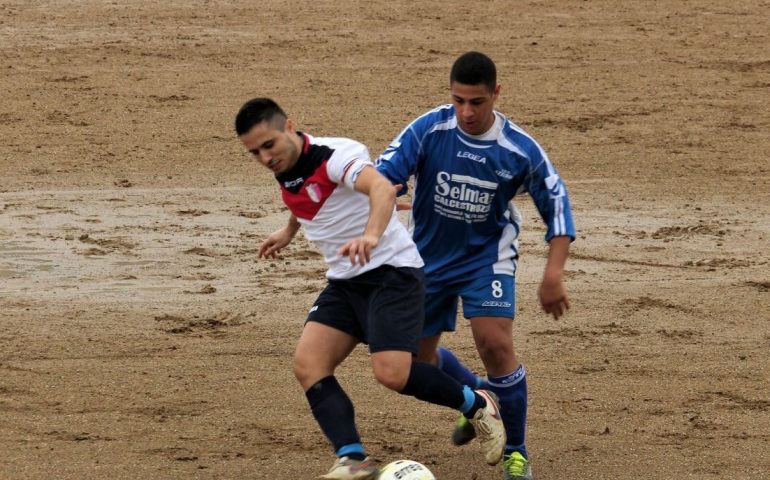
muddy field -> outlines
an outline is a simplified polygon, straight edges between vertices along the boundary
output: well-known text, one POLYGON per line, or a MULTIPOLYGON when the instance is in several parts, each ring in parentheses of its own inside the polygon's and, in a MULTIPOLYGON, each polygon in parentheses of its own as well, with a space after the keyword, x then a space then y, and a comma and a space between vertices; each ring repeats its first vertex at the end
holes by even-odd
MULTIPOLYGON (((344 0, 308 2, 0 0, 0 423, 0 479, 310 479, 327 470, 334 459, 291 372, 291 354, 309 306, 324 283, 322 259, 301 235, 280 260, 258 260, 257 245, 287 218, 272 177, 243 151, 232 130, 233 115, 252 96, 273 96, 310 134, 354 137, 378 154, 411 118, 448 100, 447 78, 452 59, 468 49, 482 50, 496 60, 503 89, 498 107, 541 142, 568 183, 579 233, 567 268, 572 311, 557 322, 539 311, 535 292, 544 263, 543 228, 529 199, 521 199, 525 217, 515 337, 531 385, 528 443, 536 479, 770 479, 770 5, 767 0, 721 1, 397 1, 380 4, 344 0)), ((500 470, 484 465, 474 445, 454 448, 448 439, 455 413, 392 394, 372 379, 365 350, 358 349, 338 374, 354 401, 364 442, 380 463, 407 457, 427 464, 439 480, 500 479, 500 470)), ((470 366, 480 368, 466 321, 446 341, 470 366)))

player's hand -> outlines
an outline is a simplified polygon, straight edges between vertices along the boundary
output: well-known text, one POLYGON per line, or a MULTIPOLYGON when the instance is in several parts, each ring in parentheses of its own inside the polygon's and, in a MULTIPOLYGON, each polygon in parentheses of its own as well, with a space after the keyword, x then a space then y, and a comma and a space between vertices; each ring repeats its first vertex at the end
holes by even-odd
POLYGON ((270 234, 261 244, 259 250, 259 258, 276 258, 283 248, 287 246, 291 242, 293 235, 287 226, 270 234))
POLYGON ((547 314, 551 314, 557 320, 566 313, 570 306, 565 286, 562 280, 561 276, 551 277, 546 276, 543 280, 538 291, 540 302, 543 309, 547 314))
MULTIPOLYGON (((401 211, 410 210, 412 209, 412 204, 408 202, 396 202, 396 206, 395 207, 397 211, 401 211)), ((403 186, 402 184, 394 184, 393 186, 397 195, 402 190, 403 186)))
POLYGON ((376 247, 378 243, 378 239, 369 235, 364 235, 353 239, 344 244, 338 251, 338 255, 343 256, 348 256, 350 259, 351 265, 359 264, 362 266, 369 262, 371 258, 370 255, 371 250, 376 247))

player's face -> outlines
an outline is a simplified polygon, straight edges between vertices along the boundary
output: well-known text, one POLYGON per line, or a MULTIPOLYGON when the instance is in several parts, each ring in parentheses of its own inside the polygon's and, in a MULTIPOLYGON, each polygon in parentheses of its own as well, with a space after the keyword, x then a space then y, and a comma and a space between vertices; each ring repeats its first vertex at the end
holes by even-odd
POLYGON ((277 174, 289 171, 296 163, 299 157, 301 147, 299 138, 290 119, 287 119, 282 127, 274 121, 264 121, 256 125, 246 133, 239 137, 248 151, 253 154, 260 163, 277 174))
POLYGON ((496 85, 494 91, 484 84, 468 85, 456 82, 451 82, 450 90, 460 128, 465 132, 472 135, 479 135, 488 131, 494 123, 495 118, 494 111, 494 106, 499 94, 500 86, 496 85))

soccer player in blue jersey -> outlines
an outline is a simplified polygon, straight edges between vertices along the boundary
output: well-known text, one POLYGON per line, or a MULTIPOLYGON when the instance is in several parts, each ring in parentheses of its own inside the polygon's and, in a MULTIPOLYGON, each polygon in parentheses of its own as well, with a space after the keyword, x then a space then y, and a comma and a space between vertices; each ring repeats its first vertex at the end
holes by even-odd
MULTIPOLYGON (((412 121, 396 138, 378 159, 377 167, 394 185, 406 185, 410 176, 415 178, 410 223, 414 239, 425 262, 426 284, 425 324, 418 359, 439 365, 441 369, 467 385, 477 389, 482 382, 499 397, 507 438, 503 467, 505 480, 532 479, 532 471, 525 443, 527 387, 524 367, 514 352, 512 323, 515 307, 515 276, 521 218, 512 200, 518 195, 529 194, 547 227, 545 239, 549 244, 548 260, 538 294, 543 310, 558 319, 570 308, 562 274, 575 232, 568 195, 562 180, 542 148, 533 138, 494 108, 500 92, 494 61, 480 52, 468 52, 456 59, 450 73, 451 103, 435 108, 412 121), (438 348, 442 332, 455 330, 457 306, 460 298, 481 359, 487 371, 487 379, 478 378, 447 349, 438 348)), ((455 428, 452 441, 458 445, 469 442, 477 435, 472 426, 461 418, 455 428)))

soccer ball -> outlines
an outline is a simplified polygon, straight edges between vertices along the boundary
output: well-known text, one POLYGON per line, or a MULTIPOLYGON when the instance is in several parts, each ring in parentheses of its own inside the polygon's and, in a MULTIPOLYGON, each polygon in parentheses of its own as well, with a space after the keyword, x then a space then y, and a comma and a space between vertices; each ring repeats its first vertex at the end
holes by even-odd
POLYGON ((409 460, 396 460, 385 466, 380 472, 379 480, 437 480, 427 467, 415 461, 409 460))

